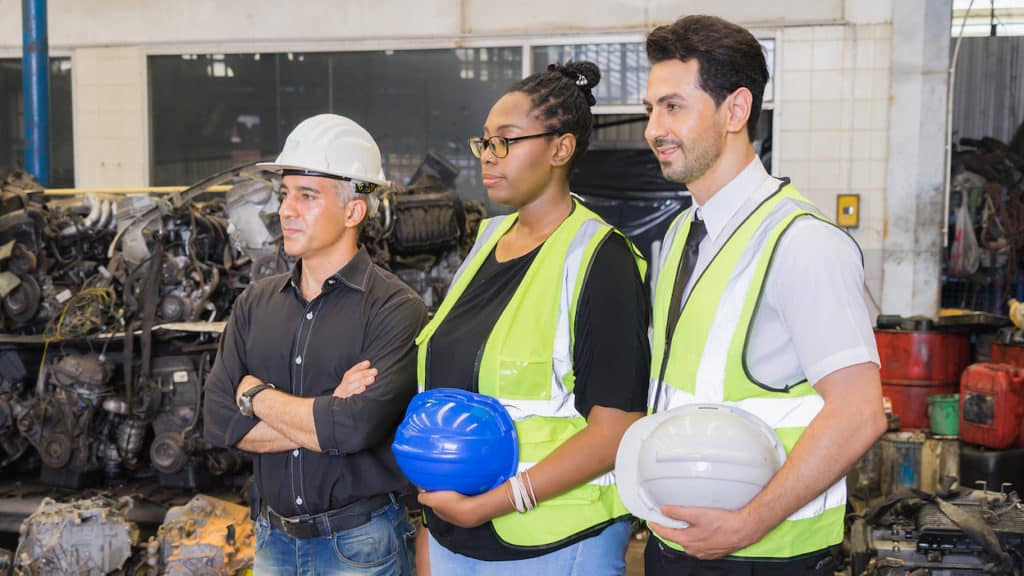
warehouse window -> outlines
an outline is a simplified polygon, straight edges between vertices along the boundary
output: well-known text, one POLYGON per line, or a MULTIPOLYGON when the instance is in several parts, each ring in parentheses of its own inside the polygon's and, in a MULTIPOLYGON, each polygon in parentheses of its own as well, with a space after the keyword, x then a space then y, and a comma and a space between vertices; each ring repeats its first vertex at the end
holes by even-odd
MULTIPOLYGON (((588 60, 598 64, 603 77, 594 92, 598 104, 597 113, 602 113, 601 107, 631 105, 640 106, 646 89, 646 80, 650 69, 643 42, 566 44, 562 45, 539 45, 531 47, 532 68, 535 72, 544 70, 549 64, 557 62, 562 63, 568 60, 588 60)), ((760 38, 760 42, 765 52, 769 75, 769 81, 765 88, 764 103, 769 108, 773 102, 774 54, 775 40, 770 38, 760 38)), ((609 113, 617 113, 621 110, 616 110, 609 113)))
MULTIPOLYGON (((50 120, 51 158, 50 187, 69 187, 74 185, 74 165, 71 86, 71 58, 50 58, 50 120)), ((11 166, 24 167, 25 138, 24 131, 22 68, 22 59, 0 59, 0 166, 7 167, 11 166)))
POLYGON ((1018 0, 954 0, 951 32, 954 37, 960 35, 962 26, 964 36, 1024 36, 1024 1, 1018 0))
POLYGON ((326 53, 283 53, 150 56, 152 131, 152 180, 155 185, 186 184, 243 161, 272 158, 279 152, 289 132, 306 116, 328 112, 349 116, 369 130, 381 147, 387 176, 399 182, 407 181, 427 151, 436 151, 461 169, 457 185, 464 198, 482 200, 487 196, 478 178, 478 162, 470 153, 465 139, 479 133, 491 105, 522 75, 522 47, 499 47, 326 53))
POLYGON ((599 105, 640 104, 644 94, 649 66, 643 44, 639 42, 624 43, 583 44, 546 46, 534 46, 532 50, 533 68, 534 72, 545 70, 548 65, 554 63, 563 63, 569 60, 588 60, 597 64, 601 71, 602 79, 594 91, 595 97, 599 105))
MULTIPOLYGON (((598 102, 594 114, 633 116, 617 128, 610 127, 595 135, 595 147, 642 147, 642 102, 649 65, 640 39, 591 43, 519 45, 502 47, 466 47, 441 49, 289 53, 156 55, 149 57, 152 130, 152 184, 159 185, 187 184, 241 162, 274 157, 280 150, 288 133, 303 119, 317 113, 332 112, 349 116, 370 130, 382 148, 386 175, 399 182, 407 181, 427 151, 439 153, 462 170, 456 184, 464 198, 484 201, 492 212, 505 210, 489 203, 479 179, 478 161, 467 151, 466 138, 478 134, 491 105, 528 69, 543 70, 551 63, 586 58, 601 66, 603 79, 595 92, 598 102)), ((774 68, 774 39, 760 39, 765 49, 770 75, 774 68)), ((759 144, 763 158, 770 149, 770 111, 761 120, 769 129, 759 144)), ((773 93, 771 79, 765 93, 764 108, 771 109, 773 93)))

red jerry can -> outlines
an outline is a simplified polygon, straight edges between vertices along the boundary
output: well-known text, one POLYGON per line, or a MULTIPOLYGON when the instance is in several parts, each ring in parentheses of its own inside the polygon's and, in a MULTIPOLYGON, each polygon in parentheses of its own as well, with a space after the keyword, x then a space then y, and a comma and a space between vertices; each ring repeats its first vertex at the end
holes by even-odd
POLYGON ((880 373, 884 396, 890 399, 893 413, 900 416, 900 429, 928 429, 930 425, 927 413, 927 398, 932 395, 956 393, 962 371, 970 363, 970 345, 968 337, 962 334, 922 331, 888 330, 876 329, 875 334, 881 365, 880 373))
POLYGON ((970 366, 964 371, 961 382, 959 431, 962 441, 995 449, 1006 449, 1020 444, 1021 428, 1021 418, 1024 413, 1024 369, 1008 364, 978 363, 970 366))

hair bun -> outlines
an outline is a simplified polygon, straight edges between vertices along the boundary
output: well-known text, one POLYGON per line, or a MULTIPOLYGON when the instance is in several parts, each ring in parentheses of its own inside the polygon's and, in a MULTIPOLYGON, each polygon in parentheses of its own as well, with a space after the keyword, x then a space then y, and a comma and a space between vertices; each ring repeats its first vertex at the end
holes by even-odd
POLYGON ((572 81, 581 91, 587 100, 588 104, 592 106, 596 104, 596 100, 593 94, 593 88, 599 84, 601 78, 601 74, 599 68, 595 63, 588 61, 567 61, 564 65, 556 64, 550 64, 547 70, 557 71, 572 81))

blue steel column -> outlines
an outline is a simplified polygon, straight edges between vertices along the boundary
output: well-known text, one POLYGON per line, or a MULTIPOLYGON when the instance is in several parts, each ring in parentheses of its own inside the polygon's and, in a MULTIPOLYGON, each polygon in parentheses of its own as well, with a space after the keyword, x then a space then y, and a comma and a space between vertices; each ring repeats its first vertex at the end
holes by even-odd
POLYGON ((25 144, 25 169, 44 186, 49 184, 50 171, 49 72, 47 21, 47 0, 22 0, 23 30, 23 56, 22 67, 24 102, 25 144))

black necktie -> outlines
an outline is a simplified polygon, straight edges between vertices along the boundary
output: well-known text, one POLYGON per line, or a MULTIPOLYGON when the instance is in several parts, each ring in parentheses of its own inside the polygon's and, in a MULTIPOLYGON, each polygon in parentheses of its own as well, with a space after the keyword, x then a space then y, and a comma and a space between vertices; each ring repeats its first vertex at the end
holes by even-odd
POLYGON ((671 342, 675 327, 682 308, 682 298, 687 284, 691 278, 697 263, 700 242, 706 237, 707 231, 703 220, 698 219, 695 215, 690 227, 685 243, 673 290, 666 335, 667 342, 671 342))

